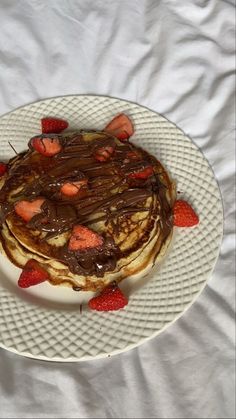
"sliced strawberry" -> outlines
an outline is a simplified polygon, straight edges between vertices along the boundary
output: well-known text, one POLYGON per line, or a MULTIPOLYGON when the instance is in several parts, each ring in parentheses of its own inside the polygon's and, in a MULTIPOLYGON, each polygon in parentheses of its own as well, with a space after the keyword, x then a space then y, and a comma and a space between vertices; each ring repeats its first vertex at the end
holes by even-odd
POLYGON ((130 173, 128 176, 133 179, 142 179, 144 180, 148 178, 153 175, 153 167, 151 166, 146 166, 146 167, 137 171, 133 173, 130 173))
POLYGON ((116 137, 121 141, 124 141, 134 134, 134 128, 132 122, 128 116, 122 113, 118 115, 105 127, 104 131, 110 133, 116 137))
POLYGON ((44 117, 46 118, 42 118, 41 121, 42 133, 59 133, 68 127, 68 122, 62 119, 49 117, 44 117))
POLYGON ((128 304, 128 300, 126 296, 125 296, 117 285, 113 283, 109 285, 102 291, 100 295, 93 297, 88 303, 90 309, 98 311, 111 311, 118 310, 124 307, 128 304))
POLYGON ((191 227, 198 224, 199 222, 199 218, 198 216, 188 202, 187 202, 183 200, 178 200, 175 202, 174 209, 174 225, 180 227, 191 227))
POLYGON ((7 171, 7 165, 5 163, 1 162, 0 163, 0 177, 2 177, 7 171))
POLYGON ((115 149, 116 148, 110 145, 106 145, 101 147, 100 147, 95 150, 94 155, 95 160, 99 161, 100 162, 105 162, 109 160, 114 152, 115 149))
POLYGON ((41 267, 39 263, 35 260, 34 259, 30 259, 26 264, 19 278, 18 282, 18 286, 22 288, 27 288, 41 283, 49 279, 49 275, 47 271, 41 267))
POLYGON ((59 138, 53 137, 43 137, 39 136, 41 137, 35 137, 31 139, 30 144, 36 151, 45 156, 50 157, 51 157, 57 154, 61 151, 62 147, 59 138))
POLYGON ((126 153, 126 158, 129 160, 137 161, 141 159, 141 158, 140 154, 136 151, 130 151, 126 153))
POLYGON ((68 248, 73 251, 80 251, 87 250, 91 248, 96 248, 100 247, 103 243, 103 239, 99 234, 88 228, 84 226, 80 225, 75 225, 72 231, 72 234, 70 238, 68 248))
POLYGON ((81 180, 70 182, 66 182, 61 186, 60 191, 63 195, 71 197, 77 195, 82 187, 82 186, 87 185, 88 181, 88 179, 81 179, 81 180))
POLYGON ((30 201, 22 200, 17 202, 14 207, 15 211, 23 220, 27 222, 31 220, 33 216, 40 213, 41 211, 41 207, 45 200, 44 198, 38 198, 32 201, 30 201))
POLYGON ((124 159, 124 163, 129 163, 133 161, 140 161, 142 158, 141 154, 136 151, 128 151, 126 154, 124 159))

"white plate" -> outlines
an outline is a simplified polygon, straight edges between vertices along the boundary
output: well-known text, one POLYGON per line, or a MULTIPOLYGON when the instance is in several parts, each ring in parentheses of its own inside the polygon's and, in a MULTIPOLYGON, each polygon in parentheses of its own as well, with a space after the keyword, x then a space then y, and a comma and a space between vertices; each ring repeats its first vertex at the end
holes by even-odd
POLYGON ((223 217, 220 193, 212 171, 202 154, 188 137, 179 129, 163 117, 139 105, 118 99, 98 96, 82 96, 78 95, 48 99, 18 109, 0 118, 0 161, 14 155, 8 141, 19 151, 24 150, 29 139, 40 132, 40 118, 46 116, 60 117, 68 120, 71 129, 85 128, 102 129, 118 112, 124 112, 130 115, 135 125, 135 134, 131 140, 142 146, 161 160, 177 182, 177 188, 185 199, 192 203, 200 217, 200 223, 196 228, 176 229, 172 246, 161 266, 136 285, 127 279, 122 285, 129 296, 129 304, 125 309, 115 312, 99 313, 87 310, 85 305, 81 305, 81 294, 65 288, 57 288, 45 283, 22 291, 16 285, 20 271, 1 255, 0 260, 0 345, 4 348, 25 356, 52 361, 74 361, 85 360, 108 356, 128 350, 155 336, 176 319, 190 306, 203 288, 213 269, 218 256, 222 235, 223 217))

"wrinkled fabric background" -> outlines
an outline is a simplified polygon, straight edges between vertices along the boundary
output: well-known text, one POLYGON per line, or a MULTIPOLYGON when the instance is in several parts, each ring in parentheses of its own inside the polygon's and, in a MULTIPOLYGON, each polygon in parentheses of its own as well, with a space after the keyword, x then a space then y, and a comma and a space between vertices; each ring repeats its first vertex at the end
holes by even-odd
POLYGON ((225 220, 224 237, 218 262, 204 291, 192 307, 174 324, 157 337, 134 350, 108 359, 72 364, 50 363, 24 358, 0 349, 0 418, 235 418, 234 385, 235 381, 234 324, 235 301, 234 274, 234 209, 235 184, 234 135, 234 1, 206 0, 177 1, 173 0, 50 0, 0 0, 0 115, 22 105, 44 98, 60 95, 86 93, 109 95, 134 101, 163 114, 185 131, 202 150, 214 170, 223 197, 225 220))

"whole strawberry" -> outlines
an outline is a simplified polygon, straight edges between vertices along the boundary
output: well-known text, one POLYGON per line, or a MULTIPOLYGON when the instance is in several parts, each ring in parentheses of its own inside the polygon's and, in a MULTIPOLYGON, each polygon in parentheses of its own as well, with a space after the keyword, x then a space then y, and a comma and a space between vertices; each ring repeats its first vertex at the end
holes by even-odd
POLYGON ((128 304, 128 300, 125 295, 124 295, 120 289, 117 284, 113 283, 103 289, 101 293, 97 296, 93 297, 89 302, 88 304, 90 308, 90 309, 98 311, 111 311, 118 310, 124 307, 128 304))
POLYGON ((187 202, 183 200, 178 200, 175 202, 174 209, 174 225, 180 227, 191 227, 197 225, 199 222, 199 218, 198 216, 188 202, 187 202))

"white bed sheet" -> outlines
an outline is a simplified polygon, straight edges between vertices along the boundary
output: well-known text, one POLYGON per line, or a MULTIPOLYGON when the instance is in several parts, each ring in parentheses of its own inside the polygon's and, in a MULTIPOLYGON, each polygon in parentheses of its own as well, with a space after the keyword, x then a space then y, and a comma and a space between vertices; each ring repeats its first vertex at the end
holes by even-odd
POLYGON ((68 94, 89 93, 115 96, 137 102, 163 114, 185 131, 202 150, 213 168, 223 196, 225 220, 224 237, 218 262, 204 291, 195 303, 178 321, 157 337, 134 350, 108 359, 74 364, 48 363, 21 357, 0 349, 0 418, 231 418, 235 417, 235 364, 234 317, 235 309, 234 278, 235 272, 234 247, 235 215, 234 98, 234 1, 221 0, 161 0, 49 0, 0 0, 0 115, 17 107, 43 98, 68 94))

